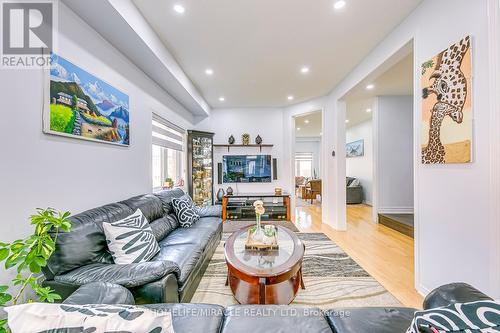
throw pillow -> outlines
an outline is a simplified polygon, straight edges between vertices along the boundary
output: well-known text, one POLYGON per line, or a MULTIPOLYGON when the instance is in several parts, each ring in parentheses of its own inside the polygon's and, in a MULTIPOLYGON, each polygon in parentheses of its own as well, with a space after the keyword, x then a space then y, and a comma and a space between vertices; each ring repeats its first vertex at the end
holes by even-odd
POLYGON ((180 224, 184 228, 188 228, 200 218, 192 204, 192 203, 184 199, 178 198, 172 200, 172 204, 174 208, 175 213, 180 224))
POLYGON ((26 304, 4 308, 8 315, 8 325, 12 333, 64 332, 150 332, 173 333, 171 312, 159 312, 136 306, 122 305, 72 305, 37 303, 28 303, 26 304))
POLYGON ((348 187, 356 187, 360 185, 360 183, 359 179, 354 179, 349 185, 348 187))
POLYGON ((426 333, 465 332, 475 333, 486 332, 500 332, 500 303, 492 301, 477 301, 468 303, 457 303, 444 307, 415 312, 415 315, 411 325, 408 329, 406 333, 426 333))
POLYGON ((121 220, 110 223, 103 223, 104 232, 107 240, 108 248, 116 264, 124 264, 139 263, 148 261, 156 255, 160 250, 158 243, 151 229, 147 220, 139 208, 135 213, 121 220))

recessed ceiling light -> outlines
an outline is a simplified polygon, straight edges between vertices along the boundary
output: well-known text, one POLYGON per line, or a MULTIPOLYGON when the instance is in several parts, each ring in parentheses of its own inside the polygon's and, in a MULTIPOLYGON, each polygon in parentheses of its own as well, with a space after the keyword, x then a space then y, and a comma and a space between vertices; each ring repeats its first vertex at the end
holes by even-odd
POLYGON ((371 113, 372 111, 372 109, 371 108, 367 108, 366 111, 367 113, 371 113))
POLYGON ((304 119, 304 123, 307 124, 310 122, 307 118, 305 121, 304 119))
POLYGON ((302 67, 300 71, 301 71, 302 74, 306 74, 309 73, 310 70, 309 67, 303 66, 305 67, 302 67))
POLYGON ((289 100, 294 100, 294 96, 290 95, 286 98, 289 100))
POLYGON ((319 134, 321 137, 323 133, 321 132, 319 134))
POLYGON ((225 101, 225 97, 219 97, 219 101, 224 102, 225 101))
POLYGON ((345 123, 349 123, 351 121, 347 119, 346 118, 345 123))
POLYGON ((185 12, 185 7, 179 4, 175 4, 173 8, 177 13, 182 14, 185 12))
POLYGON ((209 68, 205 70, 206 75, 213 75, 214 71, 211 69, 209 68))
POLYGON ((347 1, 341 0, 337 0, 339 1, 335 1, 334 6, 334 8, 338 10, 343 8, 344 6, 345 8, 346 2, 347 1))
POLYGON ((375 85, 374 87, 374 84, 368 84, 366 87, 367 90, 371 90, 374 89, 375 85))
POLYGON ((295 128, 298 130, 296 131, 300 131, 301 128, 299 127, 295 128))

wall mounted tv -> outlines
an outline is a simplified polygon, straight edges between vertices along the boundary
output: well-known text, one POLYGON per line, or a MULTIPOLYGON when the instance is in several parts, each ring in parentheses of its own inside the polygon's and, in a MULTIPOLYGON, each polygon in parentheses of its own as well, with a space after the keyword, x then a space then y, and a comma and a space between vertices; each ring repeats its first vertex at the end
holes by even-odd
POLYGON ((225 155, 223 158, 223 183, 254 183, 271 182, 271 155, 225 155))

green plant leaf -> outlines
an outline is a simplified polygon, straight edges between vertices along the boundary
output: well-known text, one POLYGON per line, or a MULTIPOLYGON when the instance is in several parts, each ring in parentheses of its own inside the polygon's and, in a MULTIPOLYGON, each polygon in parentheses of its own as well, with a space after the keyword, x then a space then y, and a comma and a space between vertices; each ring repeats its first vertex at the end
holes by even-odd
POLYGON ((0 293, 5 293, 8 289, 9 287, 5 285, 0 285, 0 293))
POLYGON ((0 294, 0 305, 4 305, 12 299, 12 296, 9 294, 0 294))
POLYGON ((35 262, 34 261, 29 264, 29 268, 32 273, 40 273, 41 269, 40 265, 39 265, 35 262))
POLYGON ((10 252, 8 248, 4 248, 0 249, 0 261, 3 261, 4 260, 9 256, 10 252))

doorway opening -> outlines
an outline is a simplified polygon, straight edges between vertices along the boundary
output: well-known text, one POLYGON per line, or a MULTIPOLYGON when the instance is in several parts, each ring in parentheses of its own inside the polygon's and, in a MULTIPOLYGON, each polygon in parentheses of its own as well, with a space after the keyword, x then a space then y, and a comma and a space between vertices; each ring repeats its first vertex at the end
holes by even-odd
POLYGON ((322 198, 321 156, 322 138, 322 111, 318 110, 310 113, 298 115, 294 117, 294 157, 295 201, 296 212, 295 210, 296 221, 301 227, 306 228, 311 227, 312 219, 312 215, 316 215, 321 216, 322 198))

